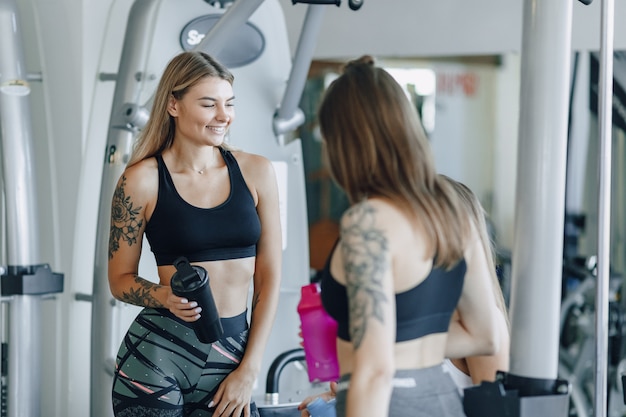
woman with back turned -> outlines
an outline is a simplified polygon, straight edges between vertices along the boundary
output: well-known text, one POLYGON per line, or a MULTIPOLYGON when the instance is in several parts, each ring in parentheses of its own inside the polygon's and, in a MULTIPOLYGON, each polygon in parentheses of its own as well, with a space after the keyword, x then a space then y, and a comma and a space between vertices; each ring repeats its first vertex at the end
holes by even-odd
MULTIPOLYGON (((509 348, 510 342, 509 325, 507 309, 496 272, 496 265, 494 259, 494 251, 486 221, 486 213, 477 196, 464 184, 446 176, 440 175, 445 180, 449 182, 455 190, 464 208, 474 222, 490 267, 491 292, 496 302, 499 313, 497 317, 499 340, 499 350, 493 355, 474 356, 468 357, 451 359, 446 358, 443 363, 443 369, 451 376, 460 394, 464 396, 464 389, 471 387, 484 381, 494 381, 498 371, 509 371, 509 348)), ((301 417, 311 417, 307 406, 319 396, 325 401, 329 401, 336 397, 337 386, 336 382, 331 382, 329 391, 316 396, 310 396, 304 399, 299 405, 301 412, 301 417)), ((458 312, 454 312, 451 320, 458 320, 458 312)))
POLYGON ((450 184, 436 173, 430 148, 416 112, 399 84, 368 56, 347 64, 343 74, 328 87, 320 106, 319 119, 326 155, 333 178, 346 193, 351 205, 342 217, 340 238, 321 279, 323 306, 338 323, 337 349, 341 375, 337 388, 337 415, 343 417, 380 416, 407 417, 464 416, 460 395, 454 383, 442 366, 445 357, 457 358, 495 353, 498 345, 497 317, 499 312, 493 297, 485 297, 491 290, 489 264, 476 227, 450 184), (458 312, 458 320, 450 321, 455 308, 458 312))

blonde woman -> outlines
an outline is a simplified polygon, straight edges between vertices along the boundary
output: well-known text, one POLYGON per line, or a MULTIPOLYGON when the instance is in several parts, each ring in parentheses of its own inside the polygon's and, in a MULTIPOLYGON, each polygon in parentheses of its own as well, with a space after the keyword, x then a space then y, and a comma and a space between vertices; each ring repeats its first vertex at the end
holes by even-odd
POLYGON ((279 295, 281 263, 281 232, 276 178, 270 161, 261 156, 229 149, 224 140, 235 117, 234 75, 210 56, 201 52, 182 52, 169 62, 159 83, 149 121, 141 134, 127 167, 118 182, 112 204, 108 273, 111 292, 118 300, 144 307, 130 327, 119 349, 112 393, 115 416, 259 416, 251 396, 274 319, 279 295), (180 255, 208 271, 211 289, 224 331, 223 337, 214 344, 200 343, 191 326, 203 313, 195 301, 174 296, 169 281, 176 270, 173 263, 180 255), (158 283, 137 275, 144 233, 148 239, 158 267, 158 283), (252 281, 253 286, 250 326, 247 317, 248 292, 252 281))

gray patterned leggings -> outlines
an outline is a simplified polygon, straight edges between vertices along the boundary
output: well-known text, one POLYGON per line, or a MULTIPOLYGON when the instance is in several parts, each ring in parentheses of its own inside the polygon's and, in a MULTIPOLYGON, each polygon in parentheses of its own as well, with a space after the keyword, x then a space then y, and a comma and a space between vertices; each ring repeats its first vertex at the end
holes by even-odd
MULTIPOLYGON (((234 317, 221 319, 224 330, 223 338, 212 344, 204 344, 199 342, 190 324, 179 319, 165 309, 144 308, 138 315, 130 327, 118 351, 112 391, 113 410, 116 417, 210 417, 214 412, 207 407, 222 380, 238 366, 246 346, 248 331, 246 312, 234 317)), ((259 416, 256 405, 251 403, 251 417, 259 416)))

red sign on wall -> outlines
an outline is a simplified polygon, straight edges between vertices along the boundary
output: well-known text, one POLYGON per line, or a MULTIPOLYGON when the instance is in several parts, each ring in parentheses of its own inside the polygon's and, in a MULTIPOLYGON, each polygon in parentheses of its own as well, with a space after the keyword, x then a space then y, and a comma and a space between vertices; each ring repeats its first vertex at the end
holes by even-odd
POLYGON ((479 79, 478 75, 472 72, 450 73, 443 73, 437 72, 437 94, 450 95, 456 95, 473 96, 476 94, 479 84, 479 79))

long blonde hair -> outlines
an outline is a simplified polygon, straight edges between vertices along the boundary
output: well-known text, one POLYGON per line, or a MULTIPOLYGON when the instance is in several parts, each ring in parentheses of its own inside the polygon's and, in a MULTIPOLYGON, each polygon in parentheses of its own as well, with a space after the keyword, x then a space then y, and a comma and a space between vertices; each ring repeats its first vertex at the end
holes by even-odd
POLYGON ((409 214, 419 219, 430 244, 429 253, 436 257, 438 266, 451 267, 462 258, 469 227, 468 218, 450 184, 438 177, 428 141, 416 111, 408 99, 401 86, 383 69, 375 66, 372 57, 366 56, 346 64, 342 75, 333 81, 325 93, 319 108, 319 120, 321 133, 326 145, 326 155, 332 176, 345 193, 352 204, 368 197, 380 196, 398 202, 409 214))
POLYGON ((505 302, 496 272, 495 253, 495 246, 489 233, 486 220, 487 214, 475 193, 468 187, 462 183, 444 175, 440 176, 450 183, 459 196, 464 207, 476 226, 483 249, 487 258, 494 295, 498 308, 503 312, 508 327, 510 326, 505 302))
MULTIPOLYGON (((148 122, 139 135, 127 166, 131 166, 145 159, 160 153, 172 145, 175 132, 175 119, 168 113, 167 108, 171 96, 178 100, 182 98, 190 88, 206 77, 217 77, 227 81, 232 85, 234 81, 234 75, 224 66, 209 55, 203 52, 190 51, 178 54, 168 64, 161 78, 156 91, 148 122)), ((225 142, 221 147, 228 148, 225 142)))

